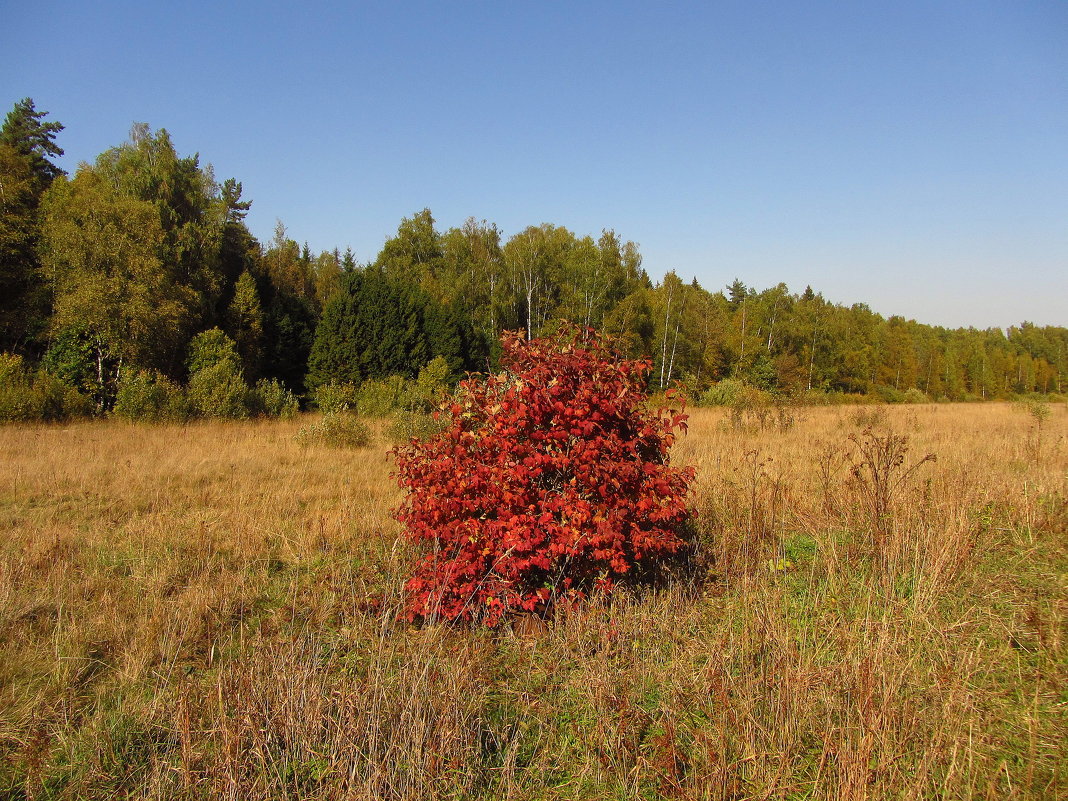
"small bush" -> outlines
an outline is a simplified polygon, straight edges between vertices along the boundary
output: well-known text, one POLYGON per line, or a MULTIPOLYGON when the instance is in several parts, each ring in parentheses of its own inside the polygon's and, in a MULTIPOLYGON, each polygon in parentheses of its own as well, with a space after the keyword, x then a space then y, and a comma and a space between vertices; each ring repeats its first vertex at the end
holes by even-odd
POLYGON ((410 408, 428 412, 435 410, 443 403, 449 392, 449 385, 450 367, 445 357, 437 356, 421 369, 410 394, 410 408))
POLYGON ((341 448, 361 448, 370 444, 372 436, 368 427, 352 413, 343 411, 324 414, 317 423, 301 428, 296 436, 297 442, 304 446, 315 444, 341 448))
POLYGON ((872 429, 885 427, 887 423, 887 411, 885 406, 873 406, 861 407, 855 410, 851 416, 851 421, 857 428, 864 429, 872 429))
POLYGON ((785 431, 792 427, 797 421, 796 406, 798 399, 787 398, 738 379, 723 379, 708 389, 699 397, 700 405, 727 407, 729 411, 728 422, 733 429, 758 429, 762 431, 770 427, 785 431))
POLYGON ((736 429, 752 427, 763 430, 771 424, 774 418, 773 397, 767 391, 751 386, 746 386, 737 394, 729 405, 731 425, 736 429))
POLYGON ((930 398, 921 390, 914 387, 907 390, 903 393, 903 402, 909 404, 925 404, 930 402, 930 398))
POLYGON ((95 407, 92 399, 67 384, 52 374, 42 371, 32 374, 27 370, 21 356, 0 353, 0 422, 54 422, 91 415, 95 407))
POLYGON ((248 394, 248 406, 253 415, 287 419, 296 415, 299 410, 299 404, 295 395, 276 379, 260 379, 248 394))
POLYGON ((249 417, 248 397, 249 390, 237 366, 227 360, 199 370, 191 377, 188 388, 188 395, 192 408, 198 415, 210 418, 233 419, 245 419, 249 417))
POLYGON ((24 361, 20 355, 8 353, 0 353, 0 387, 6 386, 12 383, 20 381, 24 378, 26 373, 24 361))
POLYGON ((414 381, 399 375, 393 375, 383 379, 368 379, 358 386, 350 383, 329 383, 321 385, 315 390, 314 398, 317 408, 325 413, 353 410, 363 416, 374 417, 386 417, 399 412, 430 412, 438 408, 448 395, 450 370, 447 360, 442 357, 437 357, 423 367, 414 381))
POLYGON ((34 405, 30 383, 27 377, 22 357, 14 354, 0 353, 0 422, 21 422, 34 419, 34 405))
POLYGON ((504 373, 462 382, 441 434, 395 448, 398 480, 409 496, 396 514, 413 540, 431 542, 434 546, 407 583, 409 616, 413 619, 480 620, 492 627, 514 611, 545 613, 558 601, 574 602, 595 591, 610 593, 618 581, 656 578, 670 557, 681 552, 686 543, 682 533, 688 514, 684 500, 694 471, 668 466, 673 427, 684 427, 685 416, 647 412, 645 382, 651 363, 620 359, 590 331, 564 330, 557 338, 527 341, 515 332, 502 337, 504 373))
POLYGON ((874 392, 874 398, 883 403, 894 404, 912 404, 929 403, 930 399, 923 391, 915 387, 911 387, 906 390, 900 390, 888 385, 880 385, 875 387, 874 392))
POLYGON ((357 409, 361 415, 372 417, 386 417, 396 411, 408 408, 411 401, 412 389, 412 382, 401 376, 393 375, 384 380, 370 379, 362 383, 359 388, 357 400, 357 409))
POLYGON ((32 385, 33 393, 39 400, 39 419, 48 422, 57 422, 91 415, 96 407, 92 399, 47 372, 37 372, 32 385))
POLYGON ((5 383, 0 385, 0 423, 28 422, 40 419, 37 409, 38 405, 35 401, 29 386, 24 384, 5 383))
POLYGON ((887 385, 876 385, 873 390, 873 395, 879 402, 889 404, 896 404, 904 402, 904 392, 887 385))
POLYGON ((314 393, 314 404, 322 413, 334 413, 357 408, 359 396, 359 388, 353 383, 336 383, 332 382, 318 386, 314 393))
POLYGON ((113 359, 104 359, 104 365, 98 364, 96 352, 92 345, 90 337, 76 329, 67 328, 55 335, 42 359, 41 369, 89 397, 94 397, 105 408, 113 401, 116 388, 117 366, 113 359))
POLYGON ((1018 407, 1028 414, 1036 425, 1041 429, 1050 414, 1051 410, 1050 406, 1040 398, 1029 398, 1020 402, 1018 407))
POLYGON ((180 387, 158 373, 139 371, 130 371, 124 375, 120 381, 113 411, 118 416, 129 420, 155 422, 164 421, 178 421, 186 419, 189 414, 189 405, 180 387))
POLYGON ((398 443, 406 443, 413 439, 418 440, 428 439, 444 430, 446 424, 444 419, 435 419, 434 415, 416 411, 399 413, 388 426, 387 433, 391 440, 398 443))
POLYGON ((699 396, 699 406, 731 406, 749 387, 742 380, 727 378, 713 385, 699 396))

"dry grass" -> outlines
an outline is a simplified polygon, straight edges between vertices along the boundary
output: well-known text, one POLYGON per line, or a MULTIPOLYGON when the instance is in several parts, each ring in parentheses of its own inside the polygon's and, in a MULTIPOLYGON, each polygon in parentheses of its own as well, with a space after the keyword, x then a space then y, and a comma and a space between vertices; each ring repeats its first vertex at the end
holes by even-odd
POLYGON ((411 629, 397 618, 409 551, 388 511, 398 500, 381 430, 370 448, 355 451, 296 444, 302 421, 153 427, 112 422, 0 428, 0 798, 687 798, 1059 798, 1068 786, 1068 410, 1057 406, 1041 424, 1010 405, 800 409, 791 428, 753 431, 732 427, 724 412, 697 410, 674 458, 699 467, 693 498, 706 579, 561 616, 543 638, 528 642, 503 633, 411 629))

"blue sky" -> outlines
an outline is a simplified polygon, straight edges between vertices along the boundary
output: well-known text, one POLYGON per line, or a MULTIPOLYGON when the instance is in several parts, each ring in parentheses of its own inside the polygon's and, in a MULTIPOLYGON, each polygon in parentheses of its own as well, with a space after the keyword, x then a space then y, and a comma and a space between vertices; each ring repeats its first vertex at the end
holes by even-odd
POLYGON ((808 284, 836 303, 865 302, 877 311, 948 326, 1068 325, 1068 2, 969 2, 449 3, 87 3, 2 1, 5 35, 0 57, 0 102, 7 110, 25 95, 67 127, 59 137, 67 170, 125 139, 134 120, 169 130, 180 153, 198 152, 220 178, 236 176, 254 205, 247 221, 260 240, 269 241, 276 219, 313 250, 351 247, 360 261, 372 260, 402 218, 428 206, 443 230, 472 216, 498 223, 506 235, 548 221, 594 237, 607 227, 640 244, 645 266, 655 281, 670 269, 716 290, 737 277, 759 290, 783 281, 796 292, 808 284))

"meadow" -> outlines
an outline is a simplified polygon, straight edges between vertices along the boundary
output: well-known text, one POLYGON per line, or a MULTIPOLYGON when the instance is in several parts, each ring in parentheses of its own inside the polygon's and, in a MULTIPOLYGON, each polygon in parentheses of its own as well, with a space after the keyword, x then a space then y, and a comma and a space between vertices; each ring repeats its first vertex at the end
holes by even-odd
POLYGON ((377 423, 370 447, 346 450, 297 440, 303 420, 148 425, 110 421, 0 427, 0 799, 306 799, 803 799, 1055 799, 1068 793, 1068 408, 993 404, 793 408, 732 421, 723 409, 695 409, 673 462, 695 465, 695 569, 668 586, 560 612, 542 635, 410 625, 400 615, 403 584, 413 551, 389 513, 401 498, 392 478, 386 423, 377 423))

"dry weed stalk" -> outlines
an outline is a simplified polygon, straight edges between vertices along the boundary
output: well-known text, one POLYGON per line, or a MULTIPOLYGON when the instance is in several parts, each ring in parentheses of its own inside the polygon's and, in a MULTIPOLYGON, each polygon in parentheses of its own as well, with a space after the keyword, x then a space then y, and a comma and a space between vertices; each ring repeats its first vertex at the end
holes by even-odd
POLYGON ((851 475, 854 480, 854 486, 868 511, 875 552, 885 553, 890 543, 894 528, 893 523, 894 502, 918 468, 924 464, 936 461, 936 455, 929 453, 911 465, 906 465, 906 458, 909 448, 909 437, 888 431, 882 434, 869 426, 860 435, 852 434, 849 439, 855 447, 855 455, 851 468, 851 475))

